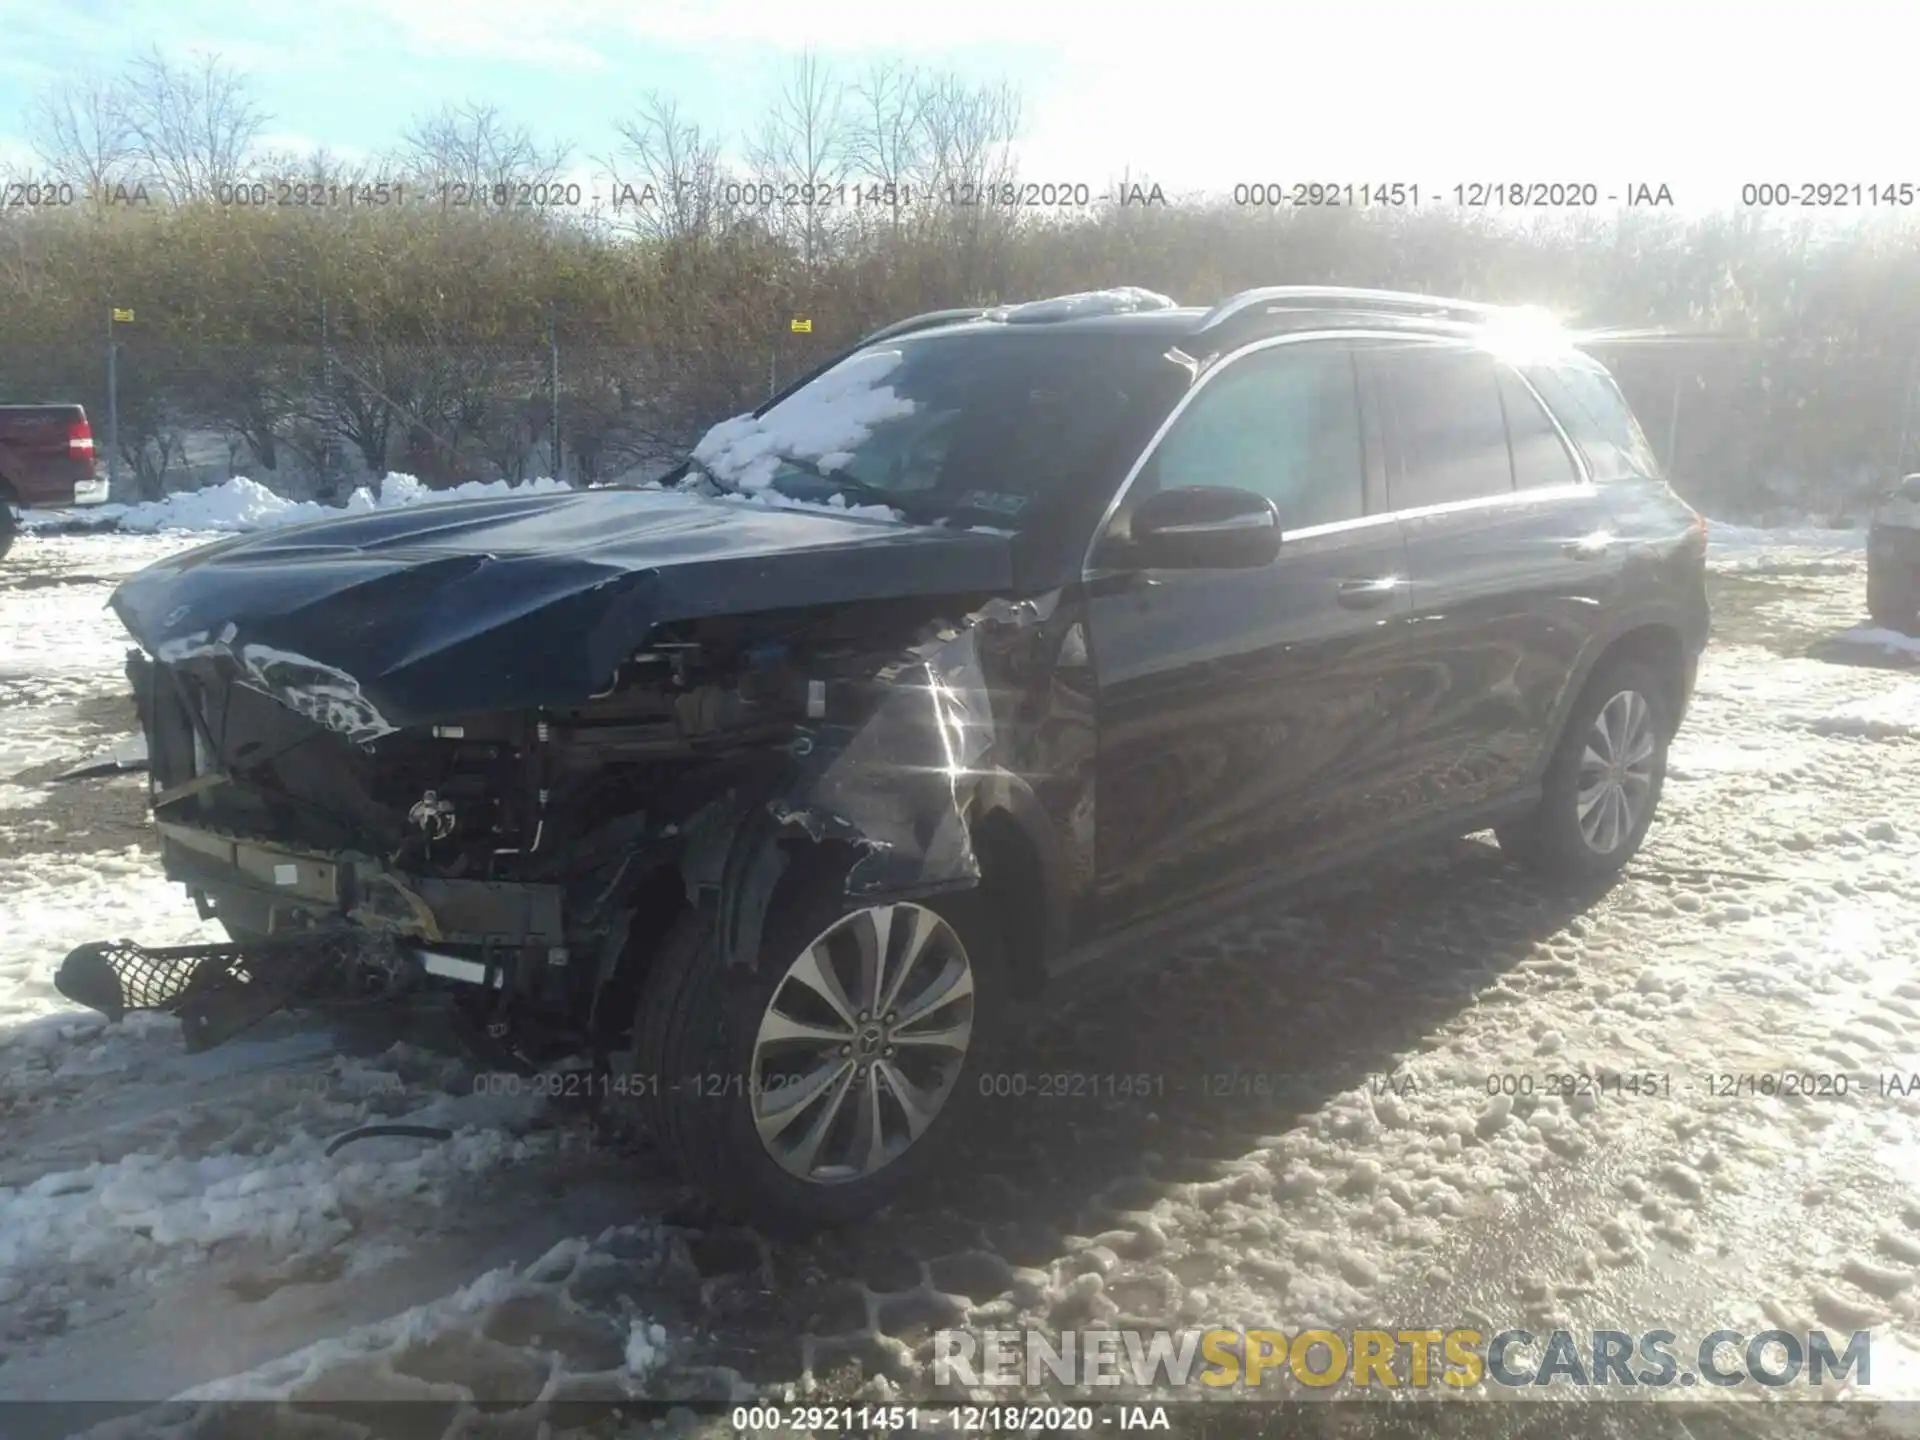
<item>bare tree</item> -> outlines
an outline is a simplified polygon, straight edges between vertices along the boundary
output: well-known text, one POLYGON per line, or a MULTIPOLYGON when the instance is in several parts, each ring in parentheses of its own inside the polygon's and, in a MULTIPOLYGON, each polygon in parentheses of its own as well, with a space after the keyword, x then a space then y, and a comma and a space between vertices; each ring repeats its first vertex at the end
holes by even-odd
POLYGON ((173 384, 178 418, 185 424, 219 430, 228 437, 231 453, 251 456, 251 462, 271 472, 278 472, 282 454, 313 385, 306 354, 277 347, 220 345, 189 350, 182 355, 181 378, 173 384))
POLYGON ((803 255, 810 269, 825 247, 833 218, 844 210, 828 192, 846 179, 849 169, 844 91, 826 64, 809 50, 796 58, 749 154, 767 204, 761 207, 775 233, 791 233, 797 225, 803 255))
POLYGON ((210 54, 197 54, 189 64, 174 65, 156 48, 134 62, 124 86, 123 114, 134 166, 168 198, 177 203, 202 198, 240 178, 268 117, 252 102, 246 77, 210 54))
POLYGON ((385 178, 375 163, 364 158, 344 158, 322 144, 302 154, 287 150, 263 151, 255 157, 250 169, 261 178, 322 188, 336 187, 342 191, 374 183, 385 178))
MULTIPOLYGON (((886 213, 897 225, 904 211, 915 201, 915 190, 925 191, 931 179, 928 115, 928 83, 922 74, 895 61, 876 62, 852 91, 854 104, 848 125, 847 154, 860 186, 878 188, 877 213, 886 213)), ((917 196, 924 204, 929 195, 917 196)))
POLYGON ((678 100, 649 91, 635 117, 616 126, 623 146, 607 163, 616 187, 617 216, 624 225, 655 239, 683 240, 711 233, 724 216, 720 143, 697 123, 682 119, 678 100), (631 204, 629 192, 641 201, 631 204))
POLYGON ((1017 172, 1014 146, 1023 119, 1019 90, 1007 83, 973 85, 951 72, 930 82, 923 102, 930 168, 935 186, 962 185, 987 188, 1013 179, 1017 172))
POLYGON ((544 147, 527 127, 511 125, 491 103, 472 102, 447 106, 420 121, 403 139, 401 162, 430 185, 460 185, 485 195, 500 187, 551 184, 565 167, 572 147, 562 143, 544 147))
POLYGON ((1017 180, 1017 162, 1014 145, 1022 121, 1019 91, 1007 83, 974 85, 949 72, 930 83, 925 98, 929 183, 936 205, 923 212, 928 223, 937 220, 944 225, 955 267, 954 276, 961 294, 971 297, 990 287, 986 259, 997 237, 1012 231, 1018 220, 1017 212, 992 202, 1000 186, 1017 180), (937 206, 950 197, 959 201, 943 212, 937 206))
POLYGON ((385 475, 398 405, 387 392, 385 382, 388 366, 383 347, 369 344, 352 360, 333 365, 329 385, 323 386, 314 403, 314 424, 351 447, 368 475, 376 479, 385 475))
POLYGON ((28 125, 30 145, 47 178, 65 182, 96 198, 127 178, 134 153, 134 136, 128 120, 125 83, 94 75, 65 79, 38 98, 29 110, 28 125))

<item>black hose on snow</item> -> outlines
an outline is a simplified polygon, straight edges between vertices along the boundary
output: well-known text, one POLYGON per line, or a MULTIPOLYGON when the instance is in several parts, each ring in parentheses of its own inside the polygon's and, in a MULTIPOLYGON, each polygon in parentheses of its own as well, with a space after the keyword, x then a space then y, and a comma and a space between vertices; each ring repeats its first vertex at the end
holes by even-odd
POLYGON ((440 1127, 404 1124, 369 1124, 350 1130, 334 1138, 328 1145, 324 1153, 329 1158, 346 1145, 360 1139, 384 1137, 399 1137, 446 1141, 452 1138, 452 1130, 440 1127))

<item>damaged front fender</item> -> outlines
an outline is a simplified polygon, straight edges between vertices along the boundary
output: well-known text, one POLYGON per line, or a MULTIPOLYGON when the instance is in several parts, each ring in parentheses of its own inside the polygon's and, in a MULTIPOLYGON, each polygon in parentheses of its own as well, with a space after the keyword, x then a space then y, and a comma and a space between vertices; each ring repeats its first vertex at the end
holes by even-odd
POLYGON ((983 623, 1018 615, 1029 622, 1040 614, 1032 605, 996 604, 916 644, 875 674, 879 701, 858 723, 822 723, 802 729, 791 746, 793 765, 755 798, 739 802, 724 853, 696 844, 688 846, 689 887, 710 883, 718 893, 719 942, 729 963, 753 964, 768 907, 795 844, 843 843, 855 852, 844 881, 847 899, 865 905, 975 887, 982 877, 969 823, 979 785, 995 772, 1001 737, 979 643, 983 623))
POLYGON ((991 762, 996 738, 995 718, 977 647, 975 627, 970 624, 916 647, 910 657, 884 669, 877 678, 887 687, 883 701, 867 721, 850 732, 803 733, 798 747, 806 749, 793 791, 772 801, 772 815, 787 830, 798 828, 814 839, 840 838, 853 842, 862 852, 847 875, 847 893, 854 899, 903 898, 971 885, 981 874, 966 822, 975 786, 991 762))

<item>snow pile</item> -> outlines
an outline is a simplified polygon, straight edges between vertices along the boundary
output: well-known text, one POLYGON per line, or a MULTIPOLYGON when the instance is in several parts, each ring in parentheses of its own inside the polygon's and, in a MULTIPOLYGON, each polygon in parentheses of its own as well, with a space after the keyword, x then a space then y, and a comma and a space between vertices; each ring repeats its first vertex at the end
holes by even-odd
POLYGON ((985 313, 985 319, 1009 323, 1039 323, 1092 316, 1177 308, 1177 302, 1165 295, 1135 286, 1123 286, 1103 290, 1072 293, 1040 300, 997 307, 985 313))
POLYGON ((1811 521, 1794 525, 1764 526, 1731 523, 1708 517, 1709 554, 1746 552, 1788 546, 1850 551, 1864 550, 1867 538, 1865 526, 1830 526, 1811 521))
POLYGON ((1844 700, 1816 708, 1787 710, 1782 717, 1787 724, 1804 727, 1819 735, 1850 737, 1875 740, 1888 739, 1920 738, 1920 695, 1908 688, 1880 694, 1848 697, 1844 700))
POLYGON ((1849 574, 1862 562, 1868 533, 1864 527, 1833 527, 1813 521, 1777 526, 1755 526, 1708 519, 1708 566, 1717 574, 1849 574))
POLYGON ((378 497, 367 486, 354 490, 344 507, 287 499, 252 479, 238 477, 202 490, 176 493, 154 502, 103 505, 84 510, 52 512, 26 512, 22 518, 26 528, 96 528, 145 533, 166 531, 241 532, 450 501, 551 493, 571 488, 561 481, 543 478, 514 485, 508 482, 471 482, 446 489, 434 489, 412 476, 393 472, 383 481, 378 497))
POLYGON ((117 1271, 195 1262, 221 1243, 260 1237, 280 1249, 331 1248, 352 1235, 352 1211, 443 1191, 552 1148, 550 1140, 524 1137, 539 1102, 534 1097, 442 1094, 392 1121, 453 1128, 452 1139, 434 1146, 405 1141, 381 1154, 370 1141, 336 1159, 324 1152, 329 1137, 300 1126, 294 1116, 276 1115, 281 1139, 271 1146, 228 1143, 202 1155, 183 1145, 159 1154, 137 1152, 63 1171, 49 1171, 21 1187, 0 1187, 0 1294, 8 1294, 57 1263, 101 1265, 117 1271))
POLYGON ((1836 643, 1875 649, 1888 656, 1908 656, 1920 662, 1920 636, 1909 635, 1899 631, 1863 624, 1836 637, 1836 643))
POLYGON ((915 413, 915 403, 896 394, 890 386, 881 383, 904 359, 899 350, 864 351, 839 364, 762 416, 741 415, 715 425, 694 448, 691 458, 722 483, 745 492, 765 492, 771 484, 784 458, 793 458, 828 474, 850 462, 852 448, 866 440, 879 423, 915 413))
POLYGON ((632 1320, 625 1350, 625 1361, 628 1370, 637 1376, 643 1377, 662 1366, 666 1360, 666 1334, 663 1326, 640 1319, 632 1320))

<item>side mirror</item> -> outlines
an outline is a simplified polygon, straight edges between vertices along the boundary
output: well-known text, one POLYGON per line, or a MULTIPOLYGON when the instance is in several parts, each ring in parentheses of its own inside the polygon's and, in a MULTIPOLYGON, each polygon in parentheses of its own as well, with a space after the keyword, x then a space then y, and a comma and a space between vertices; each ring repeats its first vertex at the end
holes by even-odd
POLYGON ((1197 569, 1257 568, 1273 561, 1281 544, 1281 521, 1272 500, 1253 492, 1229 487, 1195 486, 1164 490, 1145 499, 1130 517, 1131 543, 1124 552, 1125 563, 1142 568, 1197 569))

